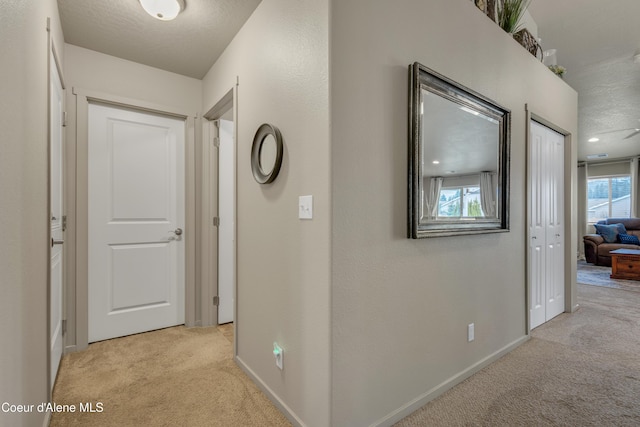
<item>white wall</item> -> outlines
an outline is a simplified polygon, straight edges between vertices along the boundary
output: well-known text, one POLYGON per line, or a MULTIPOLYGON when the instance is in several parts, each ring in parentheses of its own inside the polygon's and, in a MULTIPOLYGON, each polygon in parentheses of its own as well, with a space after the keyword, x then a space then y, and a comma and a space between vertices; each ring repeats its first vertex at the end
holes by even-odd
POLYGON ((329 426, 330 326, 329 279, 330 177, 328 103, 328 0, 263 0, 248 21, 204 79, 204 111, 211 109, 239 80, 237 106, 238 121, 237 160, 237 281, 238 297, 237 328, 238 360, 281 405, 288 407, 289 415, 310 426, 329 426), (281 130, 284 141, 283 166, 274 183, 262 185, 255 182, 250 169, 250 151, 254 134, 262 123, 271 123, 281 130), (303 221, 297 219, 298 199, 300 195, 314 195, 314 219, 303 221), (284 348, 284 372, 276 368, 272 352, 274 340, 284 348))
POLYGON ((565 167, 572 191, 567 191, 571 259, 576 259, 575 190, 577 111, 577 94, 466 0, 408 0, 400 3, 381 0, 332 1, 331 6, 331 42, 330 95, 332 196, 332 425, 341 426, 388 424, 468 374, 475 365, 520 342, 526 336, 525 270, 526 218, 526 122, 525 103, 535 113, 574 134, 572 150, 565 167), (415 240, 407 239, 407 139, 408 65, 416 61, 498 102, 512 111, 511 170, 511 228, 508 233, 434 238, 415 240), (475 322, 475 342, 467 343, 467 324, 475 322))
MULTIPOLYGON (((2 2, 0 16, 0 73, 2 77, 0 89, 0 127, 2 131, 0 146, 0 249, 0 343, 0 403, 35 404, 48 401, 47 373, 48 361, 47 286, 48 231, 49 223, 47 202, 48 186, 48 138, 47 134, 48 112, 48 70, 47 17, 51 17, 51 33, 60 54, 62 50, 62 34, 55 0, 11 0, 2 2)), ((43 424, 45 417, 43 413, 11 414, 0 412, 0 425, 23 426, 38 426, 43 424)))
POLYGON ((202 82, 198 80, 97 52, 65 43, 65 74, 68 88, 74 87, 86 90, 101 92, 111 95, 124 97, 174 108, 195 115, 200 113, 202 98, 202 82))

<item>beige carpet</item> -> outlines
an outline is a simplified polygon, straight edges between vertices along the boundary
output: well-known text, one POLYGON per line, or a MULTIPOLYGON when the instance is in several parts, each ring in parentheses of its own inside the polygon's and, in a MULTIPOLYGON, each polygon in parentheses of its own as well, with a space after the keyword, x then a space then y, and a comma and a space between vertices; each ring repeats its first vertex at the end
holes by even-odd
POLYGON ((532 339, 398 423, 399 427, 422 426, 640 426, 640 293, 602 287, 578 285, 578 300, 581 308, 573 314, 563 314, 532 331, 532 339))
POLYGON ((56 404, 76 405, 78 412, 53 413, 51 426, 259 426, 291 426, 286 419, 232 360, 232 328, 195 328, 175 327, 91 344, 88 350, 67 355, 63 358, 53 396, 56 404), (79 404, 91 402, 96 409, 102 404, 103 412, 79 413, 79 404))
MULTIPOLYGON (((578 298, 581 307, 574 315, 563 314, 533 331, 531 340, 417 411, 397 424, 402 427, 423 426, 640 426, 640 293, 617 289, 578 285, 578 298)), ((64 356, 53 398, 57 404, 103 403, 103 413, 57 413, 53 415, 51 426, 290 426, 283 416, 232 361, 232 330, 228 328, 189 329, 178 327, 92 344, 87 351, 64 356)))

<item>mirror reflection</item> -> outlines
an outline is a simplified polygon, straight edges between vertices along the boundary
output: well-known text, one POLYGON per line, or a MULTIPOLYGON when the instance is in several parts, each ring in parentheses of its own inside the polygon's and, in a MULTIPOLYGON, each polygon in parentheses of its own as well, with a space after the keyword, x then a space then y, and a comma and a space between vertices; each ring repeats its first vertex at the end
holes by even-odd
POLYGON ((509 112, 491 101, 457 84, 418 64, 413 64, 412 73, 410 152, 412 168, 410 179, 410 238, 462 234, 473 234, 508 230, 508 180, 509 112))
POLYGON ((259 166, 263 174, 270 174, 274 167, 276 161, 277 153, 277 148, 276 141, 273 135, 268 134, 264 139, 260 147, 259 158, 259 166))

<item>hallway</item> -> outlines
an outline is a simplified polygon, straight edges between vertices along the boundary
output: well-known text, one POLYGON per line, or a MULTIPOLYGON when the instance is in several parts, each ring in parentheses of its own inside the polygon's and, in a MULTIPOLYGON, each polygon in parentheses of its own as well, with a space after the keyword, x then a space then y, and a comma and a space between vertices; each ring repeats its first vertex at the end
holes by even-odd
POLYGON ((64 356, 54 390, 53 401, 59 405, 66 405, 67 412, 53 413, 50 426, 173 426, 178 425, 201 426, 289 426, 288 421, 232 360, 233 326, 229 324, 216 327, 200 328, 187 328, 180 326, 93 343, 87 350, 69 354, 64 356), (70 412, 71 406, 75 404, 75 412, 70 412))

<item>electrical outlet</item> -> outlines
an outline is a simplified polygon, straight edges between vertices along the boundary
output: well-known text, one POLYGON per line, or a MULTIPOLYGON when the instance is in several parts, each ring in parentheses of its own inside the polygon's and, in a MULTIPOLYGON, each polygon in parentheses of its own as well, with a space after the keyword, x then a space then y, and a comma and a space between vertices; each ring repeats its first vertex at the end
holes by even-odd
POLYGON ((276 366, 281 370, 283 370, 283 350, 278 344, 274 342, 273 347, 273 352, 275 359, 276 366))
POLYGON ((470 342, 474 341, 475 336, 474 338, 475 333, 474 329, 475 329, 474 323, 472 323, 468 325, 468 342, 470 342))

